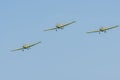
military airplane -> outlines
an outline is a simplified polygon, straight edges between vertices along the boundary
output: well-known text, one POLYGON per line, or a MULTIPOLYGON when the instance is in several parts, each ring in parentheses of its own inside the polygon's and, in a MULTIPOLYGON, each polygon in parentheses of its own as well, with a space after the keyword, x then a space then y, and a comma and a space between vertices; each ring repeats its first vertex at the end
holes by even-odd
POLYGON ((24 45, 20 48, 13 50, 11 51, 16 51, 20 50, 24 51, 26 48, 28 50, 29 49, 33 46, 38 45, 36 44, 42 43, 40 42, 42 41, 31 44, 26 44, 24 45))
POLYGON ((98 30, 94 30, 86 33, 92 33, 99 32, 100 35, 101 32, 105 32, 104 33, 108 30, 119 27, 118 25, 114 25, 116 26, 106 27, 102 27, 98 30))
POLYGON ((65 24, 57 24, 56 27, 44 30, 44 31, 55 30, 57 31, 57 29, 62 29, 66 26, 67 26, 76 22, 77 21, 73 21, 65 24))

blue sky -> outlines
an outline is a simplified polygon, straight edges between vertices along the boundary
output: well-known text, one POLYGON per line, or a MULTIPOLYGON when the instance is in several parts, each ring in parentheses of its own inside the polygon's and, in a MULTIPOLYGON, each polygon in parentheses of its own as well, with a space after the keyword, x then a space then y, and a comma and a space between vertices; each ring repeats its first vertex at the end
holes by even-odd
POLYGON ((86 34, 86 32, 92 30, 100 28, 102 26, 107 26, 120 25, 120 16, 119 18, 120 13, 119 8, 120 10, 119 0, 98 0, 100 1, 94 0, 58 0, 60 1, 54 0, 2 0, 0 3, 0 27, 1 25, 0 34, 1 38, 0 42, 1 46, 0 55, 0 80, 120 80, 120 60, 119 55, 120 50, 119 47, 120 47, 119 43, 120 39, 119 35, 120 33, 119 28, 107 31, 106 35, 105 33, 99 35, 99 34, 95 33, 91 34, 86 34), (45 32, 42 30, 53 27, 58 23, 65 23, 76 20, 77 22, 66 27, 62 30, 57 31, 51 31, 45 32), (10 52, 10 50, 21 47, 24 44, 37 42, 42 40, 42 44, 37 45, 33 47, 29 50, 23 51, 10 52))

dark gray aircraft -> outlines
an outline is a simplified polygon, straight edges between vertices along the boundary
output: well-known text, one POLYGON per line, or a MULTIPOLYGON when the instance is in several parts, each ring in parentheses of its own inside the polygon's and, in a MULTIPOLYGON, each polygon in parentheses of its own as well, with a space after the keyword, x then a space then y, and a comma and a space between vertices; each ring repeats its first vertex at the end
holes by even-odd
POLYGON ((77 21, 72 21, 72 22, 64 24, 57 24, 56 27, 44 30, 44 31, 55 30, 57 31, 57 29, 62 29, 66 26, 67 26, 76 22, 77 21))
POLYGON ((11 51, 16 51, 20 50, 24 51, 25 49, 29 49, 33 46, 37 45, 37 44, 41 43, 41 41, 36 43, 30 44, 26 44, 24 45, 20 48, 13 50, 11 51))
POLYGON ((94 30, 86 33, 92 33, 99 32, 100 35, 100 32, 104 32, 104 33, 108 30, 119 27, 118 25, 114 25, 116 26, 106 27, 101 27, 100 29, 96 30, 94 30))

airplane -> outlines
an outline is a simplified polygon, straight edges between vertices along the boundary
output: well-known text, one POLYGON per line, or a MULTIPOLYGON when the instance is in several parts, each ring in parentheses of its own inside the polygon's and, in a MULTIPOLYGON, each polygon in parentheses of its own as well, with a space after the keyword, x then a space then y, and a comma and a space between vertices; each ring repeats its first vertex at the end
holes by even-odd
POLYGON ((24 45, 20 48, 12 50, 12 52, 15 51, 22 50, 23 52, 26 48, 27 50, 36 45, 40 43, 42 43, 40 42, 42 41, 31 44, 26 44, 24 45))
POLYGON ((99 34, 102 32, 106 33, 106 31, 111 29, 119 27, 118 25, 114 25, 116 26, 106 27, 102 27, 98 29, 100 30, 94 30, 86 33, 92 33, 99 32, 99 34))
POLYGON ((56 27, 44 30, 44 31, 55 30, 57 31, 57 29, 62 29, 66 26, 67 26, 76 22, 77 21, 73 21, 65 24, 57 24, 56 27))

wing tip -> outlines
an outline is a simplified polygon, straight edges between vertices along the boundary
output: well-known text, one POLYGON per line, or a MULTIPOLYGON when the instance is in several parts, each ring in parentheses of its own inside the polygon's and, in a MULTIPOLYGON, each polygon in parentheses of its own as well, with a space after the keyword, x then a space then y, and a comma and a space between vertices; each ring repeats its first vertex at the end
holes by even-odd
POLYGON ((90 32, 85 32, 88 33, 93 33, 93 31, 88 31, 90 32))
POLYGON ((119 27, 119 25, 114 25, 116 26, 112 26, 116 28, 117 27, 119 27))
POLYGON ((88 34, 93 32, 86 32, 88 34))
POLYGON ((12 50, 9 52, 13 52, 18 50, 12 50))
POLYGON ((119 27, 119 25, 116 25, 116 27, 119 27))
POLYGON ((85 32, 88 33, 90 32, 85 32))
POLYGON ((74 23, 78 21, 73 21, 70 23, 74 23))
POLYGON ((40 43, 42 43, 42 41, 37 42, 40 43))
POLYGON ((45 31, 50 31, 48 30, 42 30, 45 31))

